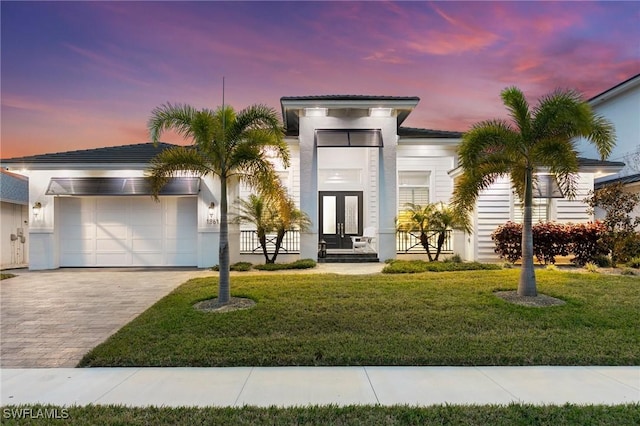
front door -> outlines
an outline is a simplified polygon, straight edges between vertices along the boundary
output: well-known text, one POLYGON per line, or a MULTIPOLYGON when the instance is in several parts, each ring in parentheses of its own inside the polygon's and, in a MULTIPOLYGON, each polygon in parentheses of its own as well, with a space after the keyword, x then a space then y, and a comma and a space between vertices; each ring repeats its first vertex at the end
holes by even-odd
POLYGON ((351 236, 357 236, 362 235, 363 227, 362 223, 363 213, 363 193, 355 191, 329 191, 319 191, 320 231, 320 239, 327 243, 327 249, 348 249, 352 248, 351 236))

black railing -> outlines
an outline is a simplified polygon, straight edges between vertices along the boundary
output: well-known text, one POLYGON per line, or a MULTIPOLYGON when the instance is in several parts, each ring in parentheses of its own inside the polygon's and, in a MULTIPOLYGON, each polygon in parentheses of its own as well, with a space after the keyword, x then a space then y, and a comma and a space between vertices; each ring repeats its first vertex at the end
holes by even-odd
MULTIPOLYGON (((240 253, 245 254, 262 254, 262 248, 259 241, 257 233, 255 230, 242 230, 240 237, 240 253)), ((299 230, 290 230, 285 233, 280 249, 280 253, 300 253, 300 234, 299 230)), ((276 236, 275 234, 267 234, 266 239, 267 253, 275 253, 276 236)))
MULTIPOLYGON (((420 240, 420 231, 397 231, 396 236, 396 249, 397 253, 414 253, 418 252, 427 253, 420 240)), ((427 231, 428 243, 434 253, 437 248, 438 231, 427 231)), ((447 230, 445 239, 441 253, 452 253, 451 230, 447 230)))

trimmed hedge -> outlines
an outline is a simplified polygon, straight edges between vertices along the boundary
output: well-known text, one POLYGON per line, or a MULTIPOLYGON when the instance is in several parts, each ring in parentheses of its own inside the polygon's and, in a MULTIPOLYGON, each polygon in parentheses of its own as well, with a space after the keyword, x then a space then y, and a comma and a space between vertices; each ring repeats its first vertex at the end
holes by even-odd
POLYGON ((311 259, 302 259, 289 263, 272 263, 256 265, 253 266, 254 269, 268 271, 286 270, 293 269, 310 269, 316 267, 316 262, 311 259))
MULTIPOLYGON (((603 240, 606 230, 603 223, 598 221, 589 223, 571 224, 562 224, 554 222, 538 223, 532 226, 534 253, 539 263, 554 264, 556 256, 566 256, 573 254, 572 262, 580 266, 590 262, 595 263, 604 256, 608 255, 608 250, 603 240)), ((491 237, 497 247, 493 250, 500 256, 514 263, 521 258, 522 225, 510 221, 500 226, 493 232, 491 237)))
POLYGON ((431 272, 465 271, 472 270, 495 270, 502 269, 498 265, 475 262, 470 262, 466 263, 462 262, 447 262, 433 261, 429 262, 421 260, 392 260, 388 265, 383 268, 382 272, 392 274, 431 272))

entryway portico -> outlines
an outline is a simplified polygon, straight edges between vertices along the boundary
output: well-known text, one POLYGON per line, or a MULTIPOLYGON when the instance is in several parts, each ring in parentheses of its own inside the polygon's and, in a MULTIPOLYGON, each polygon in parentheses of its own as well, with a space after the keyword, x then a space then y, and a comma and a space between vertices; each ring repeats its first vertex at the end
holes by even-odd
POLYGON ((420 100, 416 97, 354 96, 310 96, 306 97, 281 97, 283 117, 288 139, 291 145, 298 145, 299 155, 299 167, 300 209, 310 215, 312 226, 308 231, 301 234, 300 257, 317 259, 319 240, 327 241, 329 249, 343 250, 350 248, 350 235, 361 234, 364 227, 373 227, 377 229, 374 247, 380 260, 395 258, 396 252, 396 233, 394 220, 397 214, 396 181, 396 154, 399 126, 420 100))

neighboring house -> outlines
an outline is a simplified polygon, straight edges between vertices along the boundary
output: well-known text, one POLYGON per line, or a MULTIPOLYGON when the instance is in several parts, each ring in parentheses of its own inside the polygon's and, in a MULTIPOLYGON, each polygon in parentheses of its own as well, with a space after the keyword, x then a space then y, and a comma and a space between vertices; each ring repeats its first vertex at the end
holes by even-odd
MULTIPOLYGON (((640 194, 640 173, 637 173, 613 179, 608 179, 605 181, 595 183, 594 189, 599 189, 611 184, 619 183, 623 183, 623 191, 638 194, 640 194)), ((595 214, 596 218, 601 219, 605 217, 606 213, 603 209, 596 208, 595 214)), ((640 204, 638 204, 631 214, 632 217, 640 217, 640 204)), ((640 225, 637 225, 636 230, 640 231, 640 225)))
MULTIPOLYGON (((301 234, 292 232, 284 251, 296 257, 317 259, 319 241, 325 241, 330 252, 351 251, 351 235, 362 235, 365 226, 377 229, 373 245, 380 262, 408 252, 424 252, 415 235, 396 233, 395 219, 406 203, 450 202, 458 163, 456 152, 462 133, 401 127, 420 100, 416 97, 335 95, 324 96, 282 97, 281 102, 287 142, 292 153, 289 169, 276 164, 280 177, 299 207, 311 217, 312 227, 301 234)), ((168 145, 142 144, 1 160, 3 167, 19 170, 30 179, 29 204, 42 203, 42 213, 37 219, 32 217, 29 231, 31 240, 30 268, 47 269, 65 266, 189 266, 208 267, 218 263, 219 226, 216 206, 219 199, 219 183, 213 178, 180 177, 174 180, 155 204, 143 177, 149 160, 168 145)), ((522 215, 508 182, 503 181, 481 195, 474 216, 475 232, 469 236, 456 231, 447 246, 448 253, 457 253, 466 259, 497 260, 489 234, 499 225, 522 215)), ((580 197, 575 200, 541 198, 537 206, 538 216, 561 221, 590 221, 580 197)), ((244 227, 230 226, 231 262, 247 259, 258 263, 262 258, 251 256, 257 246, 252 229, 244 227)), ((581 160, 580 196, 593 188, 593 179, 601 174, 619 172, 623 163, 581 160)), ((251 189, 232 184, 229 199, 246 196, 251 189)), ((543 197, 554 196, 551 184, 550 189, 543 197)))
MULTIPOLYGON (((640 73, 593 97, 588 101, 594 111, 612 121, 616 129, 617 142, 609 160, 625 162, 625 167, 617 173, 596 179, 595 187, 599 188, 614 182, 622 182, 626 190, 640 195, 640 73)), ((579 147, 583 156, 595 157, 595 151, 582 140, 579 147)), ((596 209, 596 218, 604 218, 604 213, 601 209, 596 209)), ((640 216, 640 208, 635 211, 635 216, 640 216)))
POLYGON ((0 267, 3 269, 23 267, 28 263, 28 219, 29 185, 28 180, 25 176, 14 174, 0 168, 0 193, 1 223, 0 244, 1 262, 0 267))

